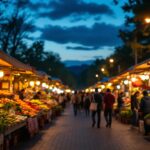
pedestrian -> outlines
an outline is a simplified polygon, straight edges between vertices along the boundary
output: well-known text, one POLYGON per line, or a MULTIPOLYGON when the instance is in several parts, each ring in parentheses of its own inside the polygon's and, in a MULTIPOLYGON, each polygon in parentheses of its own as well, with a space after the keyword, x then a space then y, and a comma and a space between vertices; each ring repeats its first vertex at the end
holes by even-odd
POLYGON ((147 90, 143 91, 143 96, 141 100, 140 106, 140 110, 142 114, 142 119, 144 119, 144 125, 145 131, 145 135, 148 135, 148 132, 150 132, 150 126, 146 124, 146 120, 144 118, 146 115, 150 113, 150 96, 148 96, 148 92, 146 91, 147 90))
POLYGON ((115 101, 115 98, 113 94, 112 94, 110 89, 107 89, 104 97, 104 103, 105 107, 104 110, 104 114, 106 122, 106 127, 107 127, 111 128, 112 122, 112 117, 113 105, 115 101))
POLYGON ((98 87, 97 89, 96 87, 95 92, 93 95, 93 100, 91 101, 94 101, 97 105, 97 110, 93 110, 92 113, 92 127, 94 127, 96 123, 95 117, 97 114, 97 128, 100 128, 101 118, 102 104, 103 98, 102 100, 102 96, 99 92, 98 94, 98 87))
POLYGON ((117 103, 118 112, 120 112, 123 106, 124 101, 123 100, 124 94, 125 93, 121 92, 118 94, 117 103))
POLYGON ((71 97, 71 101, 73 105, 74 116, 77 116, 78 109, 78 105, 79 103, 77 91, 75 91, 75 92, 71 97))
POLYGON ((90 106, 90 100, 89 93, 85 93, 84 98, 83 102, 84 100, 84 107, 86 116, 89 116, 90 112, 90 108, 89 110, 90 106))
POLYGON ((33 97, 33 99, 40 99, 41 97, 41 92, 39 90, 33 97))
POLYGON ((138 126, 138 115, 139 105, 138 98, 140 94, 139 90, 138 92, 137 90, 134 94, 134 95, 131 96, 131 105, 132 117, 131 124, 134 126, 138 126))
POLYGON ((21 99, 22 101, 25 97, 25 89, 20 90, 18 93, 20 101, 21 99))
POLYGON ((64 108, 65 108, 65 96, 63 92, 61 95, 60 93, 58 100, 60 105, 64 108))

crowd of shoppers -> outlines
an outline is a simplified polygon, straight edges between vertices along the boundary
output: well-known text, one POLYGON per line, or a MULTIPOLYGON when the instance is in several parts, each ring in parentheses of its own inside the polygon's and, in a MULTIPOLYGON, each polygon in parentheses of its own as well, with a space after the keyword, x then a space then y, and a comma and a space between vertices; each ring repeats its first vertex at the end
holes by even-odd
MULTIPOLYGON (((71 102, 73 105, 74 116, 75 116, 79 115, 81 111, 84 111, 85 112, 85 116, 89 117, 91 113, 92 123, 92 127, 95 127, 100 128, 101 124, 101 116, 103 110, 104 112, 104 117, 106 122, 106 126, 107 128, 111 128, 112 124, 113 106, 114 105, 116 99, 118 111, 120 113, 124 105, 124 101, 125 93, 123 92, 118 93, 118 94, 117 98, 112 92, 110 89, 108 89, 104 92, 99 92, 97 88, 96 87, 95 92, 91 93, 87 93, 75 91, 75 92, 71 97, 71 102), (96 109, 94 110, 90 110, 91 104, 91 103, 95 103, 96 107, 96 109)), ((132 113, 131 124, 134 126, 138 126, 139 120, 139 119, 143 119, 144 121, 145 135, 147 135, 150 130, 149 125, 148 127, 144 119, 145 116, 150 113, 150 96, 148 96, 148 92, 147 91, 143 91, 143 96, 140 102, 139 101, 139 97, 140 93, 141 92, 137 91, 131 96, 131 109, 132 113)))
POLYGON ((96 88, 94 93, 87 93, 79 92, 75 91, 75 92, 71 97, 71 102, 73 105, 74 116, 77 116, 78 113, 83 110, 85 111, 85 116, 90 116, 90 105, 92 102, 96 103, 96 109, 91 111, 92 123, 92 127, 95 127, 96 124, 97 128, 100 128, 101 122, 101 113, 103 109, 104 111, 104 115, 106 122, 106 127, 109 127, 110 129, 112 122, 112 117, 113 105, 115 101, 115 98, 113 94, 112 94, 110 89, 106 89, 108 90, 104 93, 100 92, 98 92, 98 89, 96 88))

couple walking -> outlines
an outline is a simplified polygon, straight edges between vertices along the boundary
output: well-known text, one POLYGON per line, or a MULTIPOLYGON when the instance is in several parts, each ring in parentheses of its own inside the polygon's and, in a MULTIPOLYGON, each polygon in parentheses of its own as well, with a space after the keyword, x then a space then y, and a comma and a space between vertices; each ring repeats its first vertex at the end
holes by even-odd
POLYGON ((96 87, 95 92, 93 96, 93 100, 97 105, 97 110, 93 111, 92 112, 92 127, 94 127, 96 123, 96 114, 97 116, 97 128, 100 128, 101 118, 101 113, 104 108, 104 115, 106 122, 106 127, 107 127, 111 128, 112 120, 112 115, 113 105, 115 101, 115 98, 113 94, 112 94, 110 89, 107 89, 105 94, 101 95, 103 94, 99 93, 97 88, 96 87))

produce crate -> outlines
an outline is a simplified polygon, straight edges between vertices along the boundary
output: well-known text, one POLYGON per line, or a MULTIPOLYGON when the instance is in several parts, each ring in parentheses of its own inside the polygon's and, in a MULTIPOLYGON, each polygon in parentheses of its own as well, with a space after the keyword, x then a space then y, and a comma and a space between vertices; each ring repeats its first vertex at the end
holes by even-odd
POLYGON ((27 123, 28 131, 30 135, 30 137, 32 137, 37 133, 39 132, 39 127, 38 118, 36 117, 31 117, 27 119, 27 123))

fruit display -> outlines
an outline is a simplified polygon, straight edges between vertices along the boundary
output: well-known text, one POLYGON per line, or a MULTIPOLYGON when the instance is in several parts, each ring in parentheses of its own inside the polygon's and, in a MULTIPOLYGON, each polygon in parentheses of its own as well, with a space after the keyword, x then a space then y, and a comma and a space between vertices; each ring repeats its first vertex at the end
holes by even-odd
POLYGON ((50 111, 50 109, 47 104, 38 99, 33 99, 29 101, 31 102, 31 103, 39 107, 40 109, 48 111, 49 109, 50 111))
POLYGON ((52 109, 54 107, 58 106, 58 102, 53 99, 42 99, 41 101, 46 104, 47 104, 50 109, 52 109))
POLYGON ((32 117, 36 116, 39 112, 39 109, 38 108, 34 108, 30 106, 27 102, 17 99, 16 102, 21 108, 21 111, 22 115, 29 116, 27 117, 32 117))
POLYGON ((6 129, 15 125, 21 122, 26 120, 27 118, 27 117, 19 115, 12 114, 5 110, 0 110, 0 133, 3 133, 6 129))

